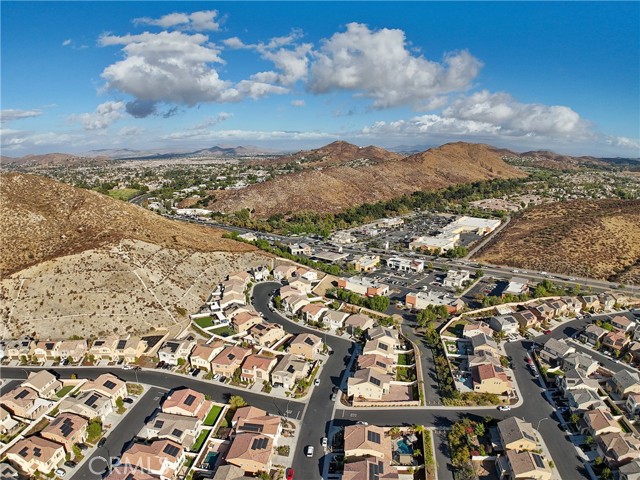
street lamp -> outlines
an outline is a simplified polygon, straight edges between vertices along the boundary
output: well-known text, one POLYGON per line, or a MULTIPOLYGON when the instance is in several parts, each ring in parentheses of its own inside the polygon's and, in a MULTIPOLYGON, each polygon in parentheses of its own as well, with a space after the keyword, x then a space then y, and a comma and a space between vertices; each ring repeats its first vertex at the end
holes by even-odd
POLYGON ((545 417, 541 419, 540 419, 537 424, 536 431, 538 431, 540 423, 545 420, 548 420, 549 418, 550 417, 545 417))

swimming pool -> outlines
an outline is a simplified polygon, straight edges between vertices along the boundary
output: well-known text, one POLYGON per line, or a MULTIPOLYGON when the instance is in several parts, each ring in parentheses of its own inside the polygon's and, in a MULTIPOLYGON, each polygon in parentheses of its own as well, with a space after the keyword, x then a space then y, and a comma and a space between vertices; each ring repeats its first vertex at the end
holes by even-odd
POLYGON ((396 451, 401 454, 406 454, 410 455, 414 452, 411 445, 406 443, 404 440, 401 439, 396 442, 396 451))
POLYGON ((206 465, 208 465, 208 469, 213 469, 216 463, 217 459, 219 455, 219 452, 215 452, 211 451, 212 452, 208 452, 203 463, 206 465))

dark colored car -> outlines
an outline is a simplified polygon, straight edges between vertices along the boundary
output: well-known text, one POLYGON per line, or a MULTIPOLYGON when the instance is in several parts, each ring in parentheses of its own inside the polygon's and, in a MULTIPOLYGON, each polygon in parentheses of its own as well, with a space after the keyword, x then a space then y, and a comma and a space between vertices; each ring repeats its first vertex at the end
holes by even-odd
POLYGON ((97 445, 98 449, 99 448, 105 445, 106 441, 107 441, 106 437, 104 437, 100 439, 97 445))
POLYGON ((123 402, 129 404, 131 404, 135 401, 132 398, 126 397, 124 399, 123 397, 123 402))
POLYGON ((165 366, 165 362, 164 361, 160 361, 157 365, 156 367, 159 368, 163 368, 165 366))
POLYGON ((294 480, 294 470, 291 468, 287 468, 286 471, 286 480, 294 480))
POLYGON ((551 330, 547 330, 543 333, 546 335, 551 335, 552 331, 551 330))
POLYGON ((69 468, 75 468, 77 466, 76 462, 72 461, 66 461, 63 465, 69 468))
POLYGON ((80 444, 77 444, 78 448, 82 451, 84 451, 88 450, 88 446, 82 443, 78 443, 80 444))

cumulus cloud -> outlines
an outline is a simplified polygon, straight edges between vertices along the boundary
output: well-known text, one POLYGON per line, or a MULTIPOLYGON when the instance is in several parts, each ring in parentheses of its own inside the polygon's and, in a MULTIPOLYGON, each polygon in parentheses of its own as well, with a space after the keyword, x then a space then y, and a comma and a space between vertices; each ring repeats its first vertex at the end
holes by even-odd
POLYGON ((42 110, 38 109, 32 109, 28 110, 22 109, 4 109, 0 111, 0 122, 4 124, 12 121, 35 117, 42 115, 42 110))
POLYGON ((202 122, 193 127, 194 130, 203 130, 212 127, 221 123, 227 120, 233 116, 233 114, 228 112, 223 111, 214 116, 208 116, 203 119, 202 122))
POLYGON ((83 126, 85 130, 101 130, 108 127, 123 117, 123 113, 126 109, 125 102, 121 102, 107 101, 97 106, 95 112, 76 115, 70 117, 71 120, 80 122, 83 126))
POLYGON ((429 107, 429 102, 435 97, 469 88, 482 66, 481 62, 466 51, 446 54, 442 62, 431 61, 420 55, 415 55, 408 49, 404 31, 397 29, 382 29, 375 31, 371 30, 365 25, 357 23, 349 23, 345 32, 335 34, 325 41, 317 53, 311 66, 309 88, 313 93, 324 93, 339 89, 350 90, 374 100, 373 107, 384 108, 402 105, 411 105, 415 108, 423 110, 429 107))
POLYGON ((296 99, 298 100, 293 100, 291 101, 291 105, 295 107, 304 107, 305 105, 305 101, 301 99, 296 99))
POLYGON ((241 49, 246 48, 246 46, 242 40, 240 38, 236 37, 232 37, 223 40, 222 43, 226 46, 231 49, 241 49))
POLYGON ((104 46, 122 46, 125 58, 105 68, 101 75, 106 81, 105 88, 109 90, 119 90, 135 97, 128 108, 133 115, 140 117, 152 114, 156 111, 156 104, 161 102, 193 106, 205 102, 237 102, 247 97, 257 99, 265 95, 287 93, 287 89, 269 84, 258 79, 243 80, 237 84, 221 79, 214 65, 224 63, 220 56, 220 49, 208 41, 208 36, 201 34, 187 34, 175 31, 169 32, 165 31, 158 33, 145 32, 141 34, 120 36, 106 35, 100 38, 100 44, 104 46))
POLYGON ((134 24, 151 25, 163 28, 176 28, 185 30, 200 31, 220 31, 220 24, 217 18, 219 13, 215 10, 209 10, 207 11, 198 11, 190 14, 182 13, 174 13, 168 14, 156 19, 145 17, 134 19, 134 24))
POLYGON ((215 131, 207 130, 188 131, 175 132, 161 137, 162 140, 181 140, 186 139, 195 140, 240 140, 244 141, 271 140, 275 140, 308 141, 322 139, 333 139, 338 138, 336 134, 321 132, 288 131, 280 130, 271 131, 255 130, 219 130, 215 131))

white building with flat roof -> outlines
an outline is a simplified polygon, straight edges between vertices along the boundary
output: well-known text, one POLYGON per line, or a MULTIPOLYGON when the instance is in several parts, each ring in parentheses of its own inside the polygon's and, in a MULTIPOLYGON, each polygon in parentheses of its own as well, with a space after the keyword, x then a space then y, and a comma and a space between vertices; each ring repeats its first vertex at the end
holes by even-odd
POLYGON ((393 269, 404 272, 414 272, 419 273, 424 270, 424 261, 420 260, 401 257, 392 257, 387 260, 387 266, 393 269))
POLYGON ((464 216, 455 220, 444 228, 442 232, 448 232, 456 234, 465 233, 475 233, 479 235, 485 235, 492 232, 501 224, 501 220, 497 219, 486 219, 474 217, 464 216))
POLYGON ((438 236, 422 236, 414 238, 409 244, 410 250, 427 250, 432 251, 439 250, 443 252, 455 248, 456 245, 460 238, 460 234, 450 234, 452 235, 438 236))
POLYGON ((464 283, 470 279, 470 272, 467 270, 448 270, 446 276, 443 281, 443 286, 451 288, 462 288, 464 283))

